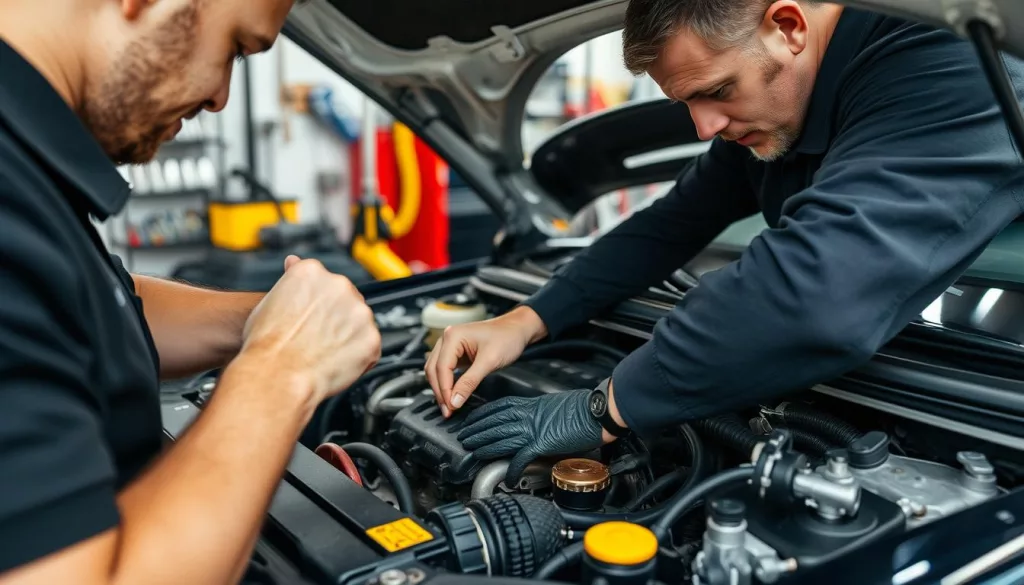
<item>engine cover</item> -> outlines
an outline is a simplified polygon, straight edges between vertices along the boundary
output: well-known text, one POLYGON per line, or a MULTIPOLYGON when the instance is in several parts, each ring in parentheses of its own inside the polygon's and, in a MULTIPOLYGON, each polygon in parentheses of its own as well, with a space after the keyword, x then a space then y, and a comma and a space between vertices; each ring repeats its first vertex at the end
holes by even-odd
POLYGON ((471 484, 485 463, 473 458, 456 438, 462 423, 471 411, 488 401, 507 396, 529 397, 573 389, 593 387, 611 373, 610 367, 590 362, 573 363, 554 359, 545 359, 514 364, 487 376, 464 406, 448 419, 444 418, 432 395, 420 396, 408 407, 399 412, 393 419, 387 435, 388 450, 401 455, 406 461, 423 468, 426 473, 438 478, 443 484, 456 485, 471 484))
MULTIPOLYGON (((430 395, 418 396, 413 404, 399 412, 394 418, 387 436, 389 450, 403 453, 408 462, 427 468, 444 483, 458 485, 472 482, 483 463, 473 458, 456 438, 461 423, 472 409, 470 405, 458 410, 449 420, 443 417, 434 397, 430 395)), ((471 400, 471 404, 480 402, 471 400)))

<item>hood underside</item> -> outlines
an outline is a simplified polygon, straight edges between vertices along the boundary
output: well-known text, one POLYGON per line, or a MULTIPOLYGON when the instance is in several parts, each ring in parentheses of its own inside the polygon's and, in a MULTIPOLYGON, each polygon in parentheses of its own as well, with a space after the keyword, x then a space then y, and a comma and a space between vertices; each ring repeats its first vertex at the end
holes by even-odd
POLYGON ((423 3, 401 0, 313 0, 292 10, 285 32, 387 108, 412 117, 414 124, 440 119, 487 156, 508 165, 522 165, 521 130, 522 112, 533 84, 560 55, 587 40, 620 28, 627 0, 541 0, 476 2, 471 0, 439 0, 423 3))
MULTIPOLYGON (((527 100, 535 84, 559 56, 586 41, 621 28, 628 0, 434 0, 425 3, 406 0, 311 0, 292 9, 284 33, 411 128, 441 154, 493 208, 507 225, 518 215, 521 228, 527 229, 525 216, 531 224, 549 224, 536 216, 564 216, 564 210, 540 201, 523 170, 522 123, 527 100), (537 205, 550 207, 538 213, 537 205)), ((840 4, 876 11, 946 27, 966 36, 964 26, 968 19, 981 18, 995 27, 998 47, 1024 57, 1024 0, 839 0, 840 4)))
POLYGON ((514 2, 481 2, 473 0, 436 0, 424 3, 405 0, 376 0, 370 3, 363 0, 330 0, 330 4, 354 23, 382 43, 401 50, 414 51, 428 48, 434 39, 449 39, 454 42, 470 44, 486 40, 494 36, 493 27, 517 28, 565 11, 589 4, 593 0, 557 0, 514 2))

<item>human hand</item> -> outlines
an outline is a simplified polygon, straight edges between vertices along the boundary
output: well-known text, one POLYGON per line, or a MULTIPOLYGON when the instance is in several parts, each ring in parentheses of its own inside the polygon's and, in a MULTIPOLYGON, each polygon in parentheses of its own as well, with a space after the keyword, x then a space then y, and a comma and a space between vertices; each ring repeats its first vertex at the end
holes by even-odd
POLYGON ((243 346, 239 356, 255 356, 269 367, 291 370, 287 373, 308 377, 313 384, 318 402, 347 388, 381 358, 381 337, 372 312, 362 296, 346 277, 328 272, 319 261, 289 256, 285 262, 285 273, 251 313, 243 330, 243 346))
POLYGON ((596 448, 604 444, 602 427, 591 415, 588 404, 591 390, 582 389, 544 395, 536 398, 509 397, 492 402, 475 410, 468 415, 457 437, 466 449, 473 451, 476 458, 483 460, 512 457, 506 476, 506 485, 515 485, 530 462, 541 456, 571 454, 596 448))
POLYGON ((505 315, 484 321, 449 327, 437 342, 428 358, 425 368, 426 376, 444 416, 449 417, 453 411, 461 407, 483 379, 487 375, 514 362, 523 352, 528 344, 541 338, 547 333, 544 324, 533 310, 524 306, 516 309, 505 315), (454 383, 454 369, 468 367, 458 380, 454 383))

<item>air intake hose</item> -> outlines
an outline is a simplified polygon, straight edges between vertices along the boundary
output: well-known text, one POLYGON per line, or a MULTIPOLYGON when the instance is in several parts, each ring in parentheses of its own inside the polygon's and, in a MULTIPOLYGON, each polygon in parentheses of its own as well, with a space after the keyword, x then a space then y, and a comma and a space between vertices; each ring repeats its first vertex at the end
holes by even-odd
POLYGON ((528 577, 565 545, 567 530, 557 507, 549 501, 534 496, 498 494, 490 497, 474 500, 464 505, 458 502, 441 506, 430 511, 425 520, 445 535, 451 550, 447 569, 457 573, 520 577, 528 577))
POLYGON ((794 428, 802 429, 824 438, 828 441, 846 447, 864 435, 852 425, 835 416, 821 412, 803 404, 797 403, 784 403, 774 412, 788 425, 794 428))
POLYGON ((711 441, 723 443, 741 455, 745 460, 749 459, 759 439, 748 426, 736 414, 725 414, 698 421, 693 424, 697 431, 711 441))

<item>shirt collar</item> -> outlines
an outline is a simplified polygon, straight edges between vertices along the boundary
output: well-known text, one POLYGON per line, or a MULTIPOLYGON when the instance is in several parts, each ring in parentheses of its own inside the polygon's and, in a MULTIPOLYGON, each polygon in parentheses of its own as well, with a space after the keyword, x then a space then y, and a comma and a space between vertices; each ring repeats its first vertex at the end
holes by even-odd
POLYGON ((12 47, 0 39, 0 122, 5 125, 42 160, 84 195, 90 212, 101 221, 120 211, 130 195, 130 187, 76 114, 43 76, 12 47))
POLYGON ((818 71, 802 133, 790 152, 802 154, 820 154, 827 149, 832 137, 833 118, 843 79, 848 66, 861 51, 865 34, 870 23, 870 13, 846 7, 843 11, 834 31, 818 71))

